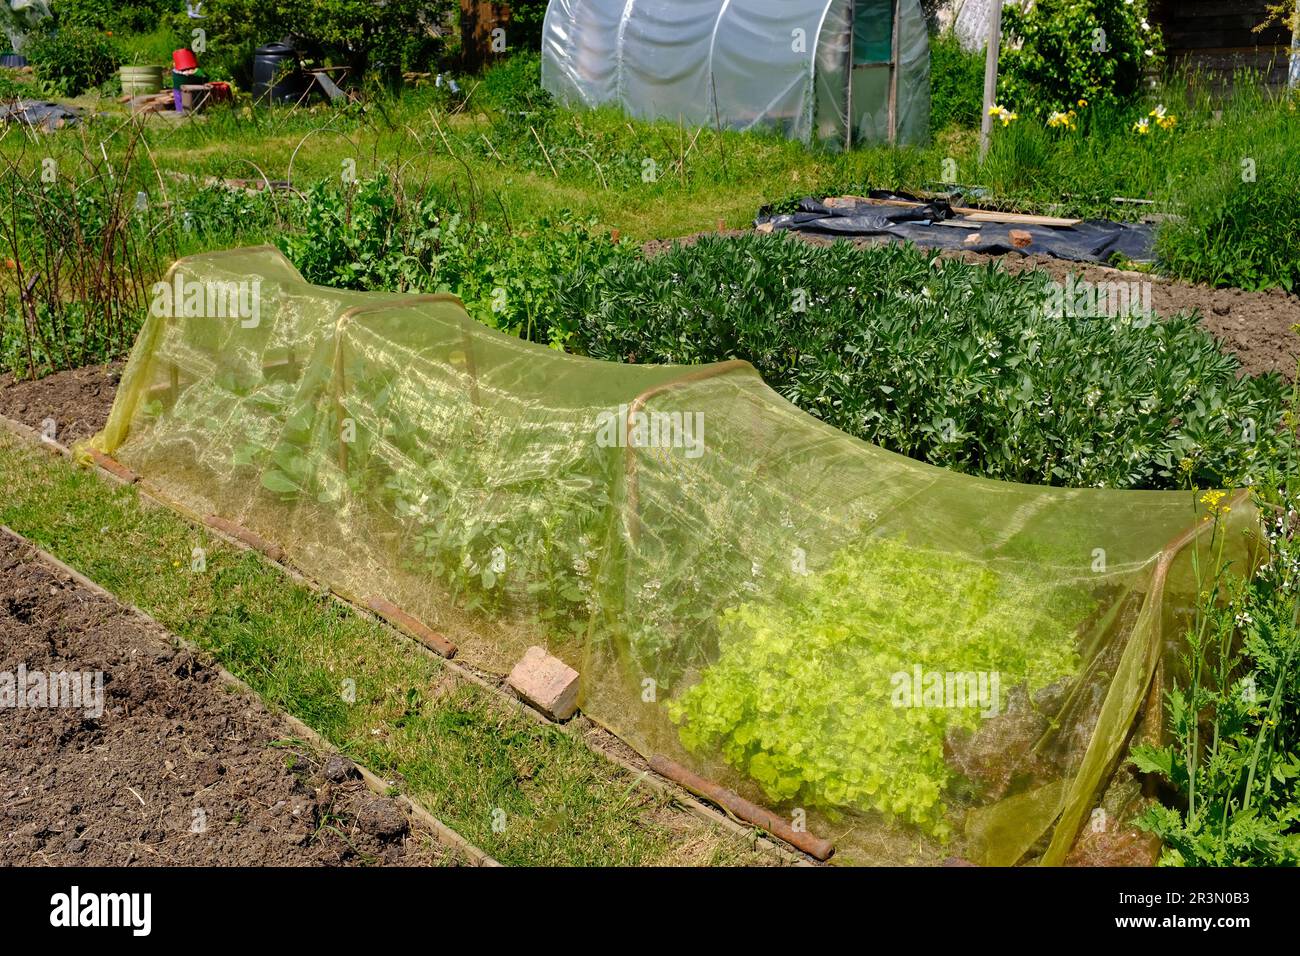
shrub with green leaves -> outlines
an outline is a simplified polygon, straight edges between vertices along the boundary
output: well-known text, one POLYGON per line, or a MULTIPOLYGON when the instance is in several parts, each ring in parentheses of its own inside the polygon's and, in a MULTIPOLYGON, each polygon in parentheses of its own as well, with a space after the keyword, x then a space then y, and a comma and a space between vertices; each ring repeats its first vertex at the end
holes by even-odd
POLYGON ((598 273, 578 268, 561 284, 556 324, 569 331, 570 346, 598 358, 619 361, 696 364, 738 358, 749 361, 788 401, 846 432, 911 457, 990 478, 1039 484, 1141 488, 1231 485, 1257 475, 1280 454, 1284 385, 1278 377, 1238 377, 1238 365, 1189 314, 1166 318, 1052 316, 1046 274, 1010 274, 994 263, 976 267, 897 243, 858 249, 846 243, 819 246, 779 236, 709 237, 649 259, 621 262, 598 273))
POLYGON ((1033 114, 1041 116, 1075 107, 1081 97, 1091 104, 1127 105, 1138 96, 1144 72, 1158 70, 1163 56, 1163 41, 1158 27, 1150 22, 1146 0, 1039 0, 1031 5, 1008 4, 1003 12, 1003 44, 1000 52, 998 102, 1026 116, 1033 114))
POLYGON ((99 30, 145 32, 153 30, 162 18, 176 9, 177 4, 171 0, 120 0, 110 3, 99 0, 53 0, 52 9, 61 24, 81 26, 99 30))
POLYGON ((10 71, 0 71, 0 102, 21 98, 27 90, 11 76, 9 75, 10 71))
POLYGON ((536 54, 540 51, 543 24, 549 0, 514 0, 510 5, 510 21, 507 30, 508 51, 515 55, 526 52, 536 54))
POLYGON ((776 600, 729 608, 721 617, 720 656, 696 684, 667 705, 683 743, 694 752, 721 752, 726 762, 755 780, 770 799, 811 807, 877 811, 942 839, 949 833, 944 795, 956 778, 944 759, 944 739, 950 729, 978 727, 982 712, 975 707, 896 706, 897 674, 911 675, 916 665, 925 671, 999 673, 1000 696, 1022 684, 1034 692, 1076 671, 1078 658, 1069 622, 1083 619, 1089 606, 1085 594, 1065 588, 1054 594, 1022 594, 1014 582, 967 558, 910 548, 902 539, 874 539, 840 553, 822 574, 791 581, 776 600))
POLYGON ((969 52, 963 49, 955 34, 950 30, 930 39, 931 65, 930 75, 931 91, 930 123, 932 131, 940 132, 950 127, 976 127, 980 124, 983 94, 984 60, 982 52, 969 52))
POLYGON ((521 52, 500 63, 494 65, 485 71, 479 92, 490 106, 500 111, 521 111, 530 112, 545 109, 551 105, 551 97, 541 86, 540 71, 541 59, 539 54, 532 52, 521 52))
MULTIPOLYGON (((205 0, 204 11, 210 59, 244 83, 249 82, 253 52, 257 47, 292 34, 312 51, 349 64, 358 72, 379 60, 396 65, 407 54, 428 58, 429 47, 420 41, 451 5, 449 0, 390 0, 382 4, 367 0, 205 0)), ((180 33, 187 36, 192 26, 183 9, 172 17, 172 26, 180 33)), ((422 62, 400 64, 409 68, 428 66, 422 62)))
POLYGON ((49 93, 55 95, 74 96, 106 81, 115 73, 120 61, 120 54, 112 40, 102 32, 91 28, 74 25, 68 25, 57 28, 44 27, 30 38, 24 48, 38 82, 49 93))
POLYGON ((454 211, 449 199, 431 193, 415 199, 392 187, 388 179, 380 176, 351 187, 320 183, 308 191, 302 215, 303 231, 282 237, 280 246, 309 281, 347 289, 425 292, 450 291, 461 297, 471 315, 488 325, 536 341, 561 346, 567 342, 571 329, 554 324, 555 286, 568 271, 595 272, 632 256, 630 248, 615 243, 604 233, 566 213, 554 219, 541 219, 528 234, 474 220, 472 215, 454 211))

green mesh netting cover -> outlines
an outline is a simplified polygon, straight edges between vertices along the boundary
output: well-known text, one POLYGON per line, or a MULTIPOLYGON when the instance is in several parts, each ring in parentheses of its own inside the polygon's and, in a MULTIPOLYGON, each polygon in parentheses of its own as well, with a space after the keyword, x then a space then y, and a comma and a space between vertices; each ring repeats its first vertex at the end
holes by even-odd
MULTIPOLYGON (((290 561, 357 602, 381 595, 449 636, 469 663, 504 674, 530 645, 543 645, 582 674, 581 709, 645 755, 664 754, 836 840, 839 861, 928 864, 955 855, 985 864, 1063 863, 1115 774, 1131 735, 1159 733, 1158 692, 1195 592, 1190 559, 1208 529, 1190 494, 1047 488, 1000 483, 952 473, 872 447, 810 417, 776 395, 745 362, 696 367, 615 365, 564 354, 497 333, 473 321, 453 297, 346 292, 309 285, 277 250, 257 247, 179 261, 134 348, 106 428, 92 441, 187 513, 228 518, 282 547, 290 561)), ((1249 528, 1249 507, 1239 506, 1225 520, 1249 528)))

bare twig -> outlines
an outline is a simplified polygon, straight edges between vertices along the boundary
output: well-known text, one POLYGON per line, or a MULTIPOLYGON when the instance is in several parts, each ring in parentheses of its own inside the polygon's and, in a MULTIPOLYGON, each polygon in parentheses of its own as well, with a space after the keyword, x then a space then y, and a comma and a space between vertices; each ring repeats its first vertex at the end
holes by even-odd
POLYGON ((549 154, 545 146, 535 128, 530 123, 529 128, 537 142, 555 178, 558 178, 558 173, 552 162, 549 154))

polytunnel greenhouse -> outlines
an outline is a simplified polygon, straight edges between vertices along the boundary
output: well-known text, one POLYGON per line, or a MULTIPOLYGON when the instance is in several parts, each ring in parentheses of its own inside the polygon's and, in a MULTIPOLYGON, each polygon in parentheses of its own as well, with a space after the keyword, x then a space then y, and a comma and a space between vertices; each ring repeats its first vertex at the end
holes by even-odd
POLYGON ((929 50, 926 23, 918 0, 551 0, 545 16, 542 45, 542 84, 548 92, 570 107, 617 104, 632 116, 746 130, 770 127, 791 138, 837 147, 876 142, 916 143, 926 138, 929 114, 929 50))

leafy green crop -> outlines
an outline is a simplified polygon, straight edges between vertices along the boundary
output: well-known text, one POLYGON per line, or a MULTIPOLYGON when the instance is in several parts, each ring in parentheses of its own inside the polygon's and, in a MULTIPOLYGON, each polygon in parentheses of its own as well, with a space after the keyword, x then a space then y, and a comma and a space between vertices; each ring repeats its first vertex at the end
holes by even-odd
MULTIPOLYGON (((298 382, 269 377, 246 382, 227 372, 185 388, 168 416, 158 400, 145 406, 161 427, 197 428, 226 435, 234 483, 257 484, 284 502, 316 503, 337 513, 362 514, 369 533, 392 535, 403 569, 440 585, 456 605, 470 612, 520 616, 565 639, 583 631, 595 601, 593 582, 608 516, 607 475, 602 482, 602 451, 589 442, 575 442, 557 423, 553 439, 568 452, 561 477, 501 481, 519 452, 506 422, 451 403, 430 406, 412 392, 398 370, 361 363, 348 369, 348 413, 357 423, 345 477, 321 456, 318 442, 324 414, 326 433, 337 434, 341 427, 338 408, 319 401, 319 381, 299 389, 298 382)), ((585 422, 566 427, 581 430, 585 422)))
POLYGON ((1047 306, 1047 275, 1011 274, 994 264, 976 267, 897 244, 857 249, 844 242, 820 247, 774 235, 737 238, 706 237, 649 259, 618 261, 598 273, 579 267, 561 284, 554 324, 571 331, 570 347, 609 361, 695 364, 741 357, 753 364, 770 386, 804 410, 854 436, 933 464, 1000 480, 1051 485, 1150 488, 1226 486, 1257 475, 1280 454, 1283 384, 1277 376, 1238 378, 1238 365, 1190 315, 1161 318, 1052 316, 1047 306))
POLYGON ((308 191, 304 208, 299 211, 304 230, 281 238, 280 246, 309 281, 346 289, 424 292, 451 291, 460 297, 471 314, 484 324, 540 342, 562 346, 568 332, 553 325, 555 286, 567 272, 594 270, 630 257, 631 251, 568 213, 542 220, 527 234, 482 222, 459 212, 443 197, 432 193, 416 199, 408 198, 382 175, 351 187, 321 182, 308 191))
POLYGON ((974 127, 979 125, 983 91, 984 59, 982 52, 969 52, 965 50, 954 32, 950 29, 930 39, 931 67, 931 102, 930 119, 932 132, 941 132, 951 127, 974 127))
POLYGON ((1079 664, 1071 623, 1083 620, 1091 606, 1085 594, 1069 589, 1032 593, 981 564, 952 555, 915 549, 896 539, 875 539, 841 553, 821 575, 794 579, 773 603, 748 603, 726 610, 721 618, 721 655, 699 682, 667 705, 684 745, 697 753, 720 749, 728 763, 753 778, 771 799, 830 809, 876 810, 943 839, 949 832, 943 796, 956 777, 944 760, 944 739, 949 728, 974 728, 981 719, 978 708, 892 706, 893 676, 920 666, 926 671, 997 673, 1002 694, 1023 683, 1033 691, 1073 673, 1079 664))

